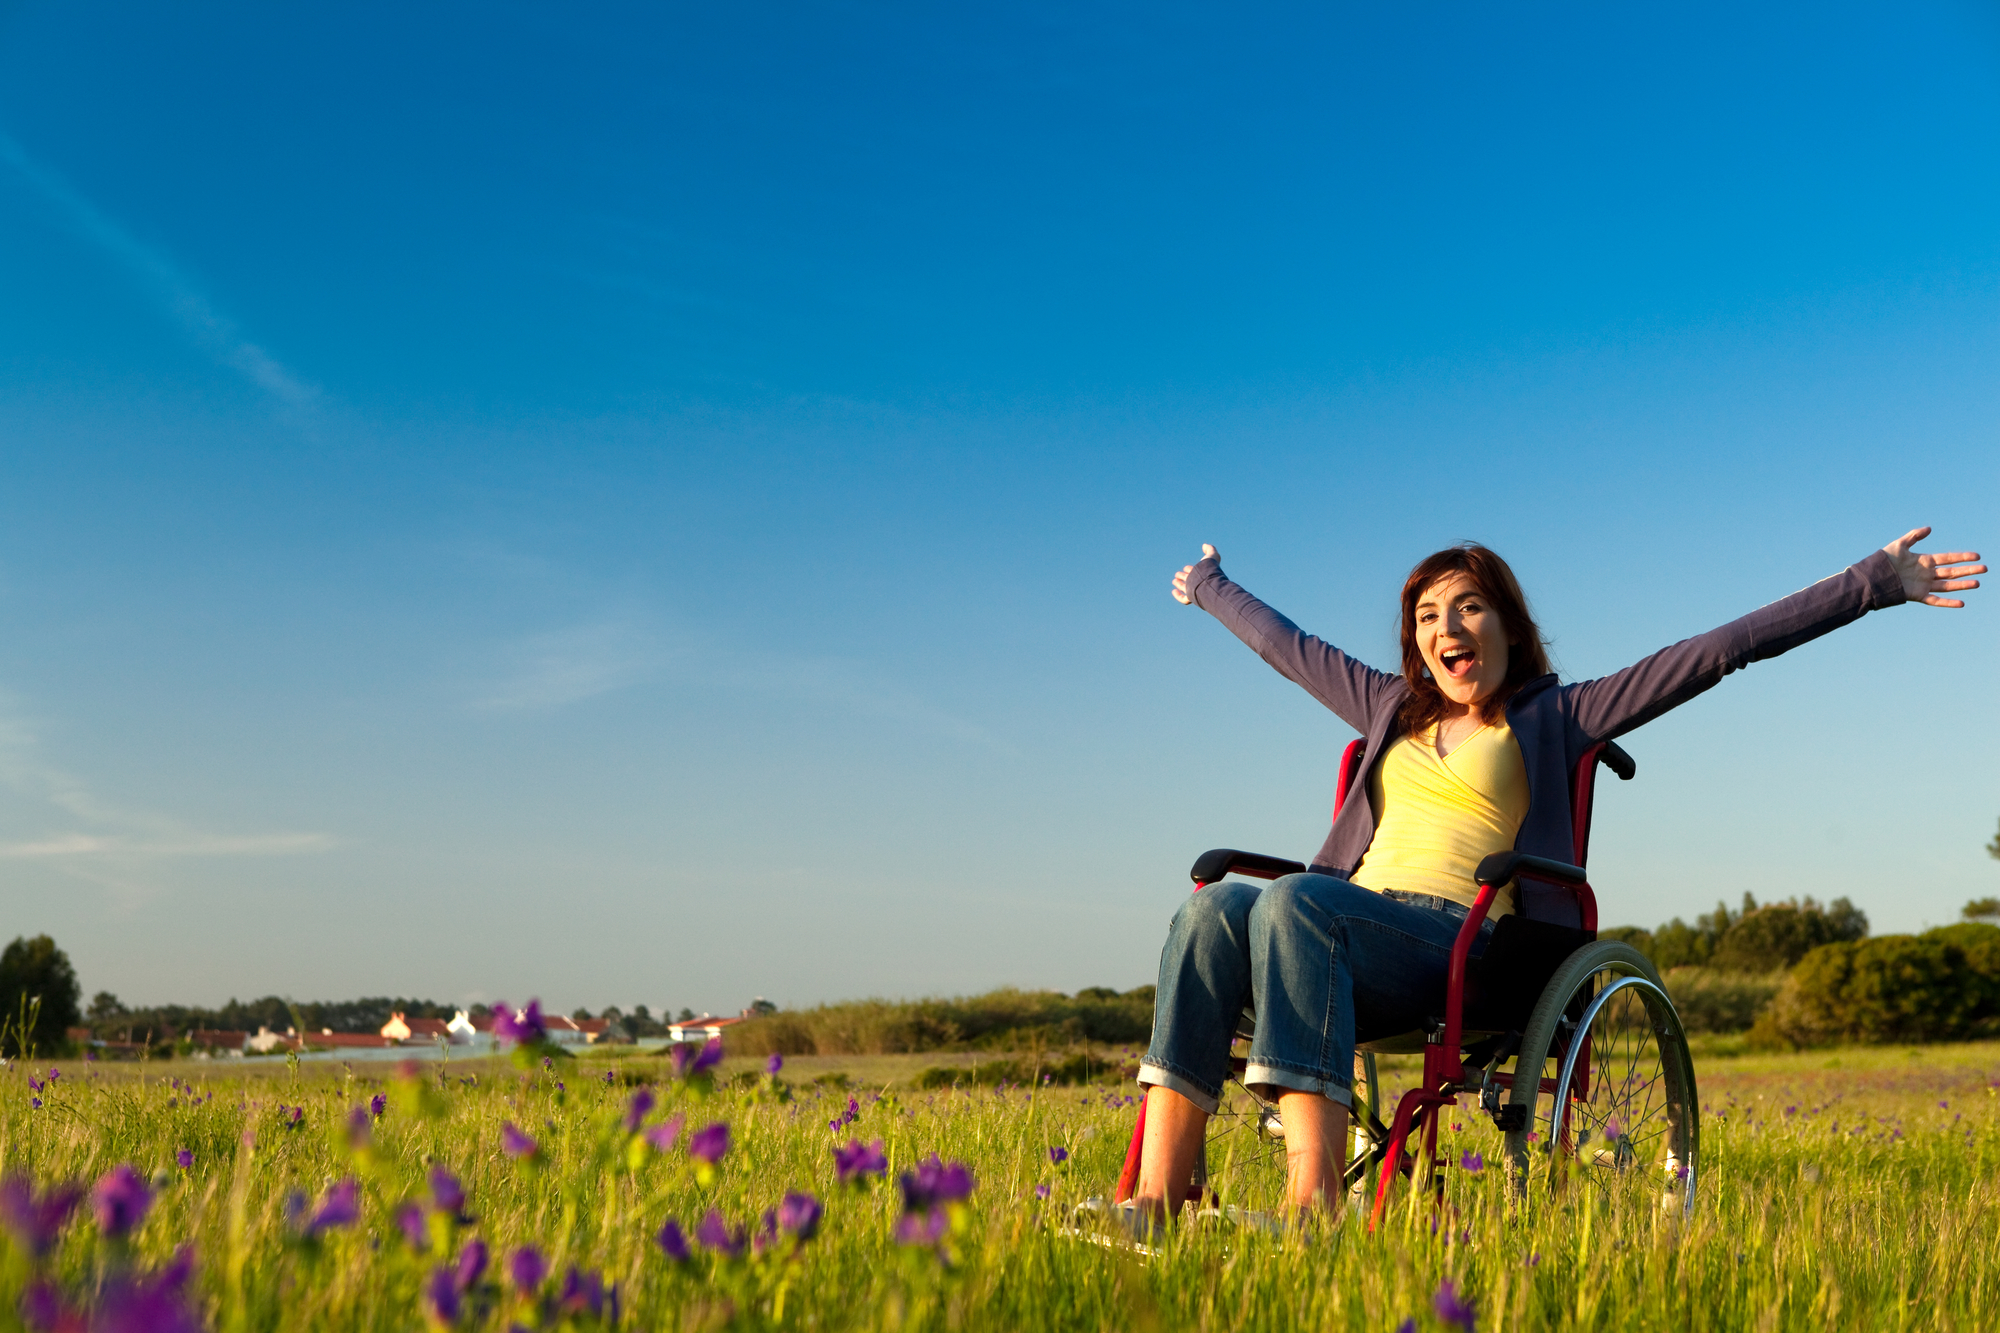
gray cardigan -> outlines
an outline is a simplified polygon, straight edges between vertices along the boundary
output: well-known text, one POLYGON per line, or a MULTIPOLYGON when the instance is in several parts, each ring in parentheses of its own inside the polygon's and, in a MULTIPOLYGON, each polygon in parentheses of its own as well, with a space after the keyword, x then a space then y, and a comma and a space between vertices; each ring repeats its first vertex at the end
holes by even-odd
MULTIPOLYGON (((1515 843, 1515 850, 1567 862, 1575 853, 1567 784, 1577 760, 1590 745, 1625 734, 1710 688, 1729 672, 1794 648, 1877 609, 1906 601, 1901 579, 1885 553, 1877 551, 1858 564, 1714 630, 1669 646, 1618 672, 1596 680, 1561 685, 1552 673, 1528 682, 1509 700, 1504 713, 1523 754, 1530 787, 1530 806, 1515 843)), ((1269 663, 1366 737, 1369 772, 1395 739, 1397 711, 1410 687, 1401 675, 1374 670, 1300 628, 1224 575, 1216 558, 1199 561, 1187 581, 1187 593, 1269 663)), ((1357 780, 1362 800, 1346 800, 1311 868, 1346 879, 1358 867, 1373 838, 1377 815, 1367 797, 1366 771, 1357 780)))

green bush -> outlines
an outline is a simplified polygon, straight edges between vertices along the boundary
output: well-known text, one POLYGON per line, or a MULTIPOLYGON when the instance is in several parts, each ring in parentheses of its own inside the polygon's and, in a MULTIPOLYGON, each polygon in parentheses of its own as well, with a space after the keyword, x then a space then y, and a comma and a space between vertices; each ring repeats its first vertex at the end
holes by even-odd
POLYGON ((1810 896, 1760 905, 1746 892, 1741 910, 1733 912, 1720 901, 1715 911, 1698 917, 1693 927, 1677 917, 1651 931, 1629 926, 1601 929, 1599 937, 1626 941, 1650 958, 1662 972, 1688 967, 1755 973, 1778 971, 1791 966, 1819 945, 1862 939, 1868 934, 1867 916, 1844 897, 1823 906, 1810 896))
POLYGON ((1687 1032, 1728 1033, 1747 1031, 1779 992, 1784 981, 1784 973, 1746 973, 1694 967, 1680 967, 1662 974, 1666 987, 1687 1032))
POLYGON ((950 1050, 1029 1050, 1071 1046, 1081 1043, 1142 1043, 1150 1039, 1154 988, 1146 986, 1122 993, 1093 987, 1071 996, 1006 988, 978 996, 901 1002, 874 999, 777 1012, 747 1021, 731 1029, 726 1043, 733 1054, 895 1054, 950 1050))
POLYGON ((1039 1061, 1019 1056, 959 1067, 937 1066, 926 1069, 917 1078, 917 1086, 926 1089, 960 1086, 992 1086, 1004 1083, 1026 1085, 1039 1081, 1065 1086, 1096 1082, 1130 1082, 1137 1077, 1137 1064, 1112 1062, 1091 1057, 1086 1051, 1077 1051, 1060 1060, 1051 1059, 1039 1061))
POLYGON ((1800 1048, 1837 1042, 1917 1042, 1965 1039, 1983 1034, 2000 1016, 2000 926, 1963 922, 1916 935, 1892 935, 1822 946, 1802 958, 1750 1034, 1753 1046, 1800 1048))

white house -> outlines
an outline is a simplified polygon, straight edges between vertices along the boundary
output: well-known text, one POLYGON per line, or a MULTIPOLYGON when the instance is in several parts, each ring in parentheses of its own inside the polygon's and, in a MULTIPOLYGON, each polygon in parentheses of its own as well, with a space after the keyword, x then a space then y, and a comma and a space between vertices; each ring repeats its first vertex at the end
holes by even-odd
POLYGON ((717 1017, 704 1015, 700 1018, 669 1024, 669 1040, 674 1043, 689 1042, 705 1042, 710 1039, 721 1037, 727 1028, 746 1020, 742 1017, 717 1017))

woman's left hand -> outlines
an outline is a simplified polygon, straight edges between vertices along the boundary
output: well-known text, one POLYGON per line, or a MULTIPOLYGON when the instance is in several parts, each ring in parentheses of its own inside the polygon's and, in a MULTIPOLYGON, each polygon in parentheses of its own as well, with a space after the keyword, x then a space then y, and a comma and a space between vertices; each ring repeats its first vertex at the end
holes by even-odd
POLYGON ((1895 566, 1910 601, 1946 608, 1963 608, 1963 599, 1945 597, 1938 594, 1974 589, 1981 585, 1971 576, 1988 572, 1977 552, 1918 554, 1910 548, 1933 531, 1927 526, 1913 530, 1883 549, 1895 566))

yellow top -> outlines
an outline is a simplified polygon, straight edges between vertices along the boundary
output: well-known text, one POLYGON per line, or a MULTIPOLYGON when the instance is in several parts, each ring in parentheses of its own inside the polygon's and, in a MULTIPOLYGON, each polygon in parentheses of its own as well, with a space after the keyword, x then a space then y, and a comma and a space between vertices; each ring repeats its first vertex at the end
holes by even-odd
MULTIPOLYGON (((1352 882, 1375 890, 1394 889, 1432 894, 1471 906, 1478 892, 1472 875, 1483 856, 1512 848, 1529 806, 1528 781, 1521 750, 1505 721, 1482 728, 1442 758, 1437 754, 1434 729, 1422 736, 1396 739, 1370 774, 1369 795, 1378 819, 1374 838, 1352 882)), ((1511 892, 1498 896, 1490 914, 1494 918, 1511 913, 1511 892)))

